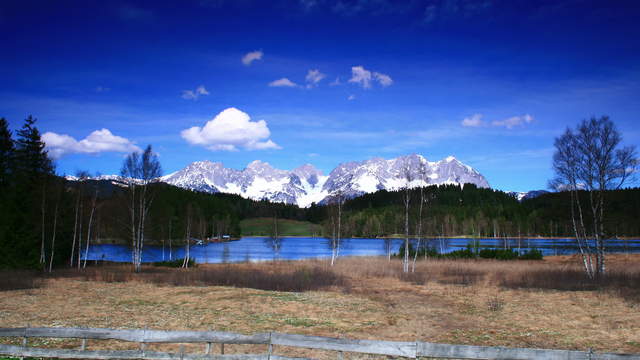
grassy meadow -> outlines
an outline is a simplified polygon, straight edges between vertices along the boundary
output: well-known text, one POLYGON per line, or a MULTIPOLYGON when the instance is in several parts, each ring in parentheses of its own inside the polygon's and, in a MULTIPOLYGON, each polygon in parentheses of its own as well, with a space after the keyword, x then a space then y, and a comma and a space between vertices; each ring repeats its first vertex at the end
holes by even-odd
MULTIPOLYGON (((321 232, 321 226, 310 222, 287 219, 277 219, 278 229, 278 236, 320 236, 321 232)), ((272 235, 274 226, 274 218, 267 218, 261 217, 259 218, 251 218, 240 221, 241 232, 242 236, 268 236, 272 235)))
MULTIPOLYGON (((584 279, 575 257, 553 257, 540 261, 450 260, 419 259, 415 273, 403 274, 400 260, 375 257, 341 258, 333 268, 325 261, 315 260, 230 264, 209 264, 186 270, 145 266, 141 274, 132 273, 129 265, 107 265, 88 268, 82 271, 64 270, 44 278, 23 273, 11 284, 6 280, 0 284, 5 289, 0 300, 0 327, 41 326, 69 326, 206 330, 211 329, 244 333, 275 331, 310 335, 406 341, 417 340, 446 343, 568 349, 640 353, 640 257, 632 255, 610 255, 609 267, 610 275, 606 281, 590 282, 584 279)), ((333 353, 279 348, 276 352, 293 356, 311 356, 322 359, 336 357, 333 353)), ((122 342, 90 341, 90 348, 134 349, 136 345, 122 342)), ((80 341, 47 339, 32 340, 32 345, 76 347, 80 341)), ((224 353, 264 352, 264 346, 227 345, 224 353)), ((176 350, 175 345, 152 345, 157 349, 176 350)), ((189 345, 187 351, 203 351, 197 345, 189 345)), ((21 339, 0 339, 4 342, 18 343, 21 339)), ((16 278, 5 272, 3 279, 16 278)))

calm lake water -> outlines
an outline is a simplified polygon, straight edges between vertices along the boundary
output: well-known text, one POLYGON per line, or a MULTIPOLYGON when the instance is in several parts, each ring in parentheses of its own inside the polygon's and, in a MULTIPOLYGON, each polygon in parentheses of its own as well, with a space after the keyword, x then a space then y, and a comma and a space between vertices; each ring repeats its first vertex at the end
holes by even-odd
MULTIPOLYGON (((273 260, 274 258, 292 260, 327 257, 331 257, 331 247, 328 239, 320 238, 279 238, 280 245, 279 252, 275 252, 273 242, 269 239, 257 237, 244 237, 237 241, 222 243, 212 243, 205 245, 191 245, 190 255, 198 263, 217 263, 273 260)), ((397 252, 403 243, 403 239, 362 239, 343 239, 340 248, 340 256, 381 256, 386 255, 387 244, 391 243, 392 252, 397 252)), ((539 249, 546 255, 574 254, 578 251, 574 239, 510 239, 507 244, 513 249, 517 250, 520 245, 521 253, 531 248, 539 249)), ((118 262, 131 262, 131 248, 122 245, 98 244, 90 246, 87 256, 87 260, 104 260, 118 262)), ((184 247, 173 247, 170 252, 169 247, 153 246, 145 246, 143 253, 143 262, 151 262, 183 258, 185 251, 184 247)), ((428 239, 429 246, 435 248, 442 253, 450 252, 466 247, 471 240, 463 238, 451 239, 428 239)), ((627 252, 640 253, 640 238, 630 240, 611 240, 608 244, 608 252, 627 252)), ((505 248, 505 239, 479 239, 480 246, 490 248, 505 248)))

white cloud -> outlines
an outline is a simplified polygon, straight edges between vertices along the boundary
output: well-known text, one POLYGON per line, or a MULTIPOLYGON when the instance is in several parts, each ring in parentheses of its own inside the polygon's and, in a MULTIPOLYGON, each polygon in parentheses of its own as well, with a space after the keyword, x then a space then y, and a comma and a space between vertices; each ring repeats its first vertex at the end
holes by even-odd
POLYGON ((372 72, 366 69, 362 66, 352 66, 352 77, 348 81, 351 83, 355 83, 361 85, 363 88, 368 89, 372 87, 373 81, 377 81, 381 86, 385 87, 390 86, 393 82, 392 78, 388 75, 377 72, 372 72))
POLYGON ((534 118, 528 114, 520 116, 514 116, 504 120, 497 120, 492 122, 492 126, 506 127, 507 129, 511 129, 518 126, 523 126, 526 124, 533 122, 534 118))
POLYGON ((271 135, 265 120, 251 121, 249 115, 235 108, 228 108, 221 112, 212 119, 207 122, 203 127, 192 127, 181 132, 181 136, 190 144, 203 146, 211 150, 232 151, 236 151, 240 148, 251 150, 280 149, 281 147, 268 138, 271 135))
POLYGON ((99 86, 98 85, 95 89, 95 91, 99 93, 103 92, 107 92, 111 90, 109 87, 99 86))
POLYGON ((465 127, 480 127, 484 125, 484 123, 482 120, 483 115, 478 113, 476 113, 469 117, 464 118, 462 121, 462 125, 465 127))
POLYGON ((254 61, 262 59, 263 55, 263 52, 259 50, 255 51, 253 51, 248 53, 243 56, 241 60, 244 65, 246 66, 250 66, 254 61))
POLYGON ((376 80, 384 87, 390 86, 393 82, 393 81, 389 75, 388 77, 388 75, 376 72, 373 73, 373 74, 376 80))
MULTIPOLYGON (((515 116, 502 120, 497 120, 491 121, 490 126, 497 127, 504 127, 510 129, 530 123, 534 121, 533 116, 527 114, 520 116, 515 116)), ((464 118, 461 123, 463 127, 483 127, 489 125, 489 124, 482 119, 484 115, 477 113, 469 117, 464 118)))
POLYGON ((360 84, 364 88, 366 89, 371 87, 372 76, 371 72, 365 69, 361 66, 353 66, 352 69, 352 76, 349 80, 349 82, 354 83, 360 84))
POLYGON ((189 100, 197 100, 202 94, 202 96, 210 94, 203 85, 199 85, 195 90, 183 90, 182 93, 181 97, 184 99, 189 100))
POLYGON ((297 87, 298 85, 287 78, 280 78, 282 79, 275 80, 269 83, 268 86, 273 87, 297 87))
POLYGON ((336 79, 332 82, 328 84, 331 86, 337 86, 342 84, 339 77, 336 77, 336 79))
POLYGON ((352 101, 350 100, 355 100, 356 96, 355 98, 355 95, 352 94, 348 96, 347 100, 352 101))
POLYGON ((64 155, 74 153, 84 153, 93 154, 103 152, 129 152, 140 151, 142 150, 131 141, 123 137, 113 135, 108 129, 104 128, 103 129, 94 131, 85 138, 79 141, 68 135, 64 134, 59 134, 52 132, 47 132, 42 135, 42 139, 48 152, 52 158, 59 158, 64 155))
POLYGON ((309 70, 305 78, 305 79, 307 83, 307 87, 313 87, 317 85, 320 81, 326 77, 326 75, 322 73, 318 70, 316 69, 312 69, 314 70, 309 70))

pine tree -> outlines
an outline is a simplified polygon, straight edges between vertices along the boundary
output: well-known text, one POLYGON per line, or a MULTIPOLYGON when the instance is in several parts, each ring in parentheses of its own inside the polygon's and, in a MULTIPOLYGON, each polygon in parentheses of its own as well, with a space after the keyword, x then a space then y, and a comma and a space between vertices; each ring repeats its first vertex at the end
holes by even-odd
POLYGON ((17 140, 15 141, 14 174, 15 185, 12 191, 12 201, 11 227, 10 234, 13 240, 13 255, 7 254, 5 261, 10 263, 10 267, 43 267, 46 259, 45 244, 47 212, 47 200, 46 196, 48 192, 47 184, 51 183, 51 178, 54 174, 53 162, 49 159, 39 131, 35 125, 36 119, 29 116, 20 130, 17 131, 17 140))
POLYGON ((14 154, 14 144, 11 132, 8 127, 8 121, 4 118, 0 118, 0 188, 4 189, 9 183, 12 171, 12 161, 14 154))
POLYGON ((52 162, 49 158, 39 131, 35 125, 37 120, 30 115, 25 121, 23 127, 17 131, 18 138, 16 141, 16 170, 22 177, 26 177, 28 181, 36 181, 47 175, 53 175, 54 171, 54 167, 52 162))

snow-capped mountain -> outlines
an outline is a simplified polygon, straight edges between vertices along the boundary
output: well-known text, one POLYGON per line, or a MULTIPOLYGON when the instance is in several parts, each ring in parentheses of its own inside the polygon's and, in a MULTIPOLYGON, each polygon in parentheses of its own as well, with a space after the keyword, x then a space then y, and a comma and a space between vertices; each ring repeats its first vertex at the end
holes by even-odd
POLYGON ((202 161, 194 162, 181 170, 160 178, 164 182, 187 189, 214 193, 219 192, 236 194, 256 200, 266 199, 277 202, 282 202, 307 206, 316 201, 313 190, 322 186, 327 177, 308 163, 291 171, 275 169, 268 163, 257 160, 250 163, 244 170, 225 168, 221 162, 202 161))
POLYGON ((549 193, 549 191, 543 190, 531 190, 533 191, 523 192, 508 192, 508 194, 514 197, 519 201, 521 201, 534 198, 545 194, 549 193))
POLYGON ((253 161, 243 170, 225 168, 222 163, 207 161, 194 162, 181 170, 160 178, 164 182, 184 188, 198 191, 231 193, 258 200, 263 199, 294 204, 305 207, 313 203, 320 203, 340 193, 347 197, 353 197, 379 190, 396 190, 405 186, 408 177, 410 187, 431 185, 472 183, 480 187, 489 187, 488 182, 479 172, 451 157, 433 163, 418 155, 414 154, 389 160, 375 158, 359 162, 351 162, 340 164, 327 176, 308 163, 290 171, 276 169, 265 162, 253 161))

